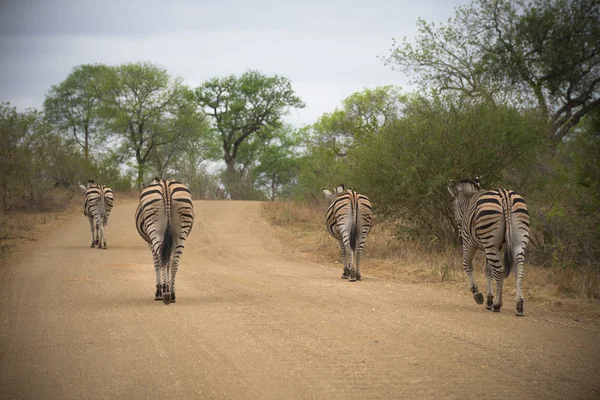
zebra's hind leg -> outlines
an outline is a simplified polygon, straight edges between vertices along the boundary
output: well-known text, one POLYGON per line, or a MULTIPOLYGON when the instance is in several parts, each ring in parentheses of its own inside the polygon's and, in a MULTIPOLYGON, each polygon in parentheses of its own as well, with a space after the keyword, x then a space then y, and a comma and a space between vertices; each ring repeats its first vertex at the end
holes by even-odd
POLYGON ((476 303, 480 305, 483 304, 484 300, 483 294, 480 292, 474 280, 473 269, 472 261, 476 250, 475 246, 468 246, 463 242, 463 269, 467 275, 469 288, 473 294, 474 299, 476 303))
POLYGON ((518 249, 513 252, 516 254, 516 258, 517 270, 515 275, 516 277, 516 305, 515 316, 524 316, 524 300, 523 295, 522 284, 524 273, 524 250, 518 249))
POLYGON ((161 286, 160 271, 160 263, 158 255, 154 254, 154 265, 156 276, 156 287, 155 298, 154 296, 155 301, 162 300, 163 300, 162 285, 161 286))
POLYGON ((369 231, 367 230, 360 239, 357 244, 356 261, 355 259, 357 274, 357 280, 361 280, 362 278, 360 271, 360 262, 366 241, 366 237, 369 231))
POLYGON ((178 245, 172 258, 171 265, 171 298, 170 303, 176 303, 175 281, 176 275, 178 271, 179 261, 180 256, 184 246, 183 244, 178 245))
POLYGON ((170 274, 170 270, 169 265, 170 267, 170 259, 165 265, 161 266, 162 272, 162 277, 163 281, 162 286, 163 303, 168 306, 171 302, 171 291, 170 278, 171 280, 170 274))
POLYGON ((342 279, 348 279, 349 275, 349 268, 348 268, 346 252, 345 247, 342 240, 339 241, 341 252, 342 262, 344 266, 343 269, 342 279))
POLYGON ((92 217, 88 217, 88 220, 90 224, 91 233, 92 237, 92 241, 90 247, 90 248, 94 248, 96 243, 95 240, 95 231, 94 226, 95 228, 94 220, 92 217))
POLYGON ((102 220, 98 219, 97 221, 96 219, 96 227, 97 237, 96 242, 98 250, 99 249, 106 248, 105 228, 102 220))
POLYGON ((102 238, 103 244, 102 248, 104 249, 107 249, 106 236, 106 227, 103 223, 102 228, 102 238))
POLYGON ((171 302, 171 297, 170 284, 168 283, 163 283, 162 286, 162 292, 163 302, 165 305, 169 305, 171 302))
POLYGON ((362 250, 363 249, 359 247, 357 250, 355 259, 356 275, 356 279, 358 280, 362 280, 362 276, 360 272, 360 261, 362 250))
POLYGON ((101 247, 101 241, 103 237, 103 235, 101 229, 102 224, 97 222, 95 223, 96 231, 95 245, 99 250, 101 247))
POLYGON ((486 261, 485 267, 486 287, 486 298, 487 296, 486 309, 491 311, 493 302, 492 283, 492 269, 491 265, 487 262, 487 258, 486 261))

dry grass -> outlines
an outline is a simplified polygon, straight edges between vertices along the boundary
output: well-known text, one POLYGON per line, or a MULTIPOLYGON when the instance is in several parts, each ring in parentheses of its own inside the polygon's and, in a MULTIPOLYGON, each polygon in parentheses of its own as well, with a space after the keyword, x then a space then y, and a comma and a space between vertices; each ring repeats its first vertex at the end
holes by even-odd
MULTIPOLYGON (((449 249, 443 253, 432 254, 425 251, 415 242, 399 240, 394 234, 394 226, 390 223, 376 223, 369 235, 361 264, 362 272, 377 277, 413 283, 424 283, 451 287, 458 291, 467 291, 466 277, 462 269, 462 258, 458 248, 449 249)), ((597 270, 591 268, 571 269, 567 270, 550 267, 544 267, 527 264, 525 268, 524 293, 526 300, 536 302, 540 307, 554 310, 575 311, 581 315, 600 318, 600 277, 597 270)), ((289 202, 265 203, 264 209, 266 216, 274 226, 280 227, 280 235, 285 238, 296 255, 314 262, 328 263, 341 272, 341 257, 338 243, 326 232, 324 216, 327 205, 321 204, 312 206, 289 202)), ((475 270, 475 278, 481 290, 485 290, 485 281, 483 269, 484 259, 482 252, 478 252, 474 260, 475 270)), ((515 281, 512 277, 506 280, 504 292, 506 298, 513 298, 515 294, 515 281)))

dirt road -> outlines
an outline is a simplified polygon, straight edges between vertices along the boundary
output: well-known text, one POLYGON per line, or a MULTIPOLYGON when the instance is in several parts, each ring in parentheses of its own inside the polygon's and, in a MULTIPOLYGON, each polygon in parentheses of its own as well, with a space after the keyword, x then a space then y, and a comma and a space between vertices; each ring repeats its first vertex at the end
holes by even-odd
POLYGON ((0 336, 0 399, 403 399, 600 399, 600 327, 593 322, 543 314, 527 308, 523 319, 513 316, 513 299, 507 299, 503 313, 491 313, 476 305, 466 292, 440 291, 426 285, 411 285, 370 277, 367 258, 363 264, 363 282, 351 283, 340 279, 340 269, 294 259, 270 225, 262 219, 259 202, 195 202, 196 221, 183 255, 177 281, 177 303, 167 306, 153 300, 155 276, 149 250, 134 228, 135 203, 115 206, 107 229, 108 250, 89 249, 89 224, 82 214, 60 225, 42 240, 26 245, 2 272, 0 336))

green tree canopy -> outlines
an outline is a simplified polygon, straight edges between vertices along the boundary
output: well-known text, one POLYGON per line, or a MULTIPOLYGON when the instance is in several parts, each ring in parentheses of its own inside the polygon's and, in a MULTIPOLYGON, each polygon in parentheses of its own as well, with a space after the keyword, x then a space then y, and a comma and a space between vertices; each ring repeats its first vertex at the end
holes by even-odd
POLYGON ((308 133, 318 145, 329 147, 341 157, 345 156, 348 149, 354 141, 380 133, 382 129, 390 124, 401 115, 404 97, 401 93, 399 87, 389 85, 365 90, 355 93, 343 100, 341 109, 337 109, 333 112, 323 114, 318 121, 308 128, 308 133))
POLYGON ((98 113, 102 94, 102 83, 108 67, 101 64, 90 65, 84 64, 73 68, 71 72, 64 81, 57 85, 53 85, 47 94, 44 104, 45 115, 58 129, 70 133, 83 150, 86 159, 89 159, 89 154, 91 142, 101 123, 98 113))
POLYGON ((266 76, 256 71, 249 71, 238 77, 233 75, 222 78, 212 78, 201 84, 195 91, 195 98, 198 105, 203 112, 212 118, 214 128, 219 135, 223 151, 223 158, 227 167, 227 180, 228 190, 235 199, 237 194, 232 186, 236 178, 236 165, 240 151, 244 144, 255 142, 248 139, 257 135, 261 139, 271 131, 281 125, 281 117, 287 113, 290 108, 303 108, 304 104, 294 92, 288 79, 278 75, 266 76))
POLYGON ((416 83, 442 91, 458 91, 467 95, 538 108, 544 112, 548 122, 547 135, 556 145, 589 112, 600 105, 600 14, 600 3, 596 0, 477 0, 469 5, 457 8, 455 17, 440 26, 418 19, 419 33, 413 46, 406 38, 400 43, 393 42, 390 55, 383 59, 394 68, 417 74, 416 83))
POLYGON ((184 137, 196 134, 202 129, 203 117, 196 112, 192 93, 182 83, 180 79, 173 79, 164 68, 147 62, 125 64, 111 68, 106 80, 104 89, 102 115, 107 118, 109 127, 125 144, 125 148, 131 151, 137 163, 137 184, 141 184, 145 178, 145 168, 150 156, 160 151, 161 147, 179 141, 184 137))
POLYGON ((273 135, 262 148, 258 160, 258 164, 254 171, 257 177, 257 182, 260 187, 264 188, 268 191, 270 200, 273 201, 282 194, 282 190, 284 186, 289 184, 295 180, 299 171, 300 166, 297 148, 300 142, 299 137, 290 126, 285 126, 273 132, 273 135))

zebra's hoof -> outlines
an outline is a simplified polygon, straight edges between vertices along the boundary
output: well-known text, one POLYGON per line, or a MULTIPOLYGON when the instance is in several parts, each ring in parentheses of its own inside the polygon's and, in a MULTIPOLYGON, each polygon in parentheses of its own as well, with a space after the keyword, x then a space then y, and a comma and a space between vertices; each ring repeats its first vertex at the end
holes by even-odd
POLYGON ((500 312, 501 310, 502 304, 496 305, 497 304, 493 304, 492 307, 492 311, 495 312, 500 312))
POLYGON ((362 280, 362 276, 359 274, 357 274, 356 279, 356 280, 361 281, 362 280))
POLYGON ((344 276, 343 274, 341 278, 343 279, 347 279, 350 277, 348 275, 344 274, 344 276))
POLYGON ((168 293, 163 293, 163 302, 165 305, 169 305, 171 302, 171 293, 167 292, 168 293))
POLYGON ((483 304, 484 300, 483 294, 480 292, 475 292, 473 296, 476 303, 479 305, 483 304))
POLYGON ((516 308, 515 315, 518 316, 524 316, 524 303, 523 299, 519 299, 516 304, 516 308))
POLYGON ((487 310, 491 310, 492 309, 493 299, 493 295, 488 295, 487 297, 486 308, 487 310))
POLYGON ((95 245, 93 242, 90 246, 90 248, 94 248, 95 246, 95 245))

